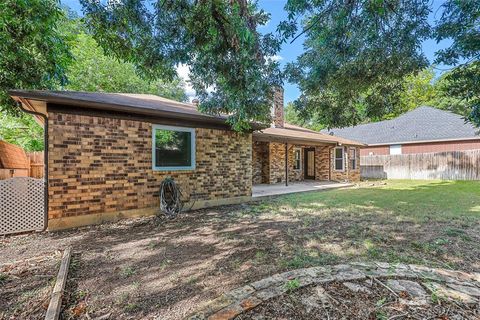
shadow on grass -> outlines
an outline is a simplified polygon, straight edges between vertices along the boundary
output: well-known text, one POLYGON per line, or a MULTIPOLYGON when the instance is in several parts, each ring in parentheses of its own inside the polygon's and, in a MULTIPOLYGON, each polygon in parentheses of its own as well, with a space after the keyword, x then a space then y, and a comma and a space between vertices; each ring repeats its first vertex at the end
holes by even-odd
MULTIPOLYGON (((77 272, 76 290, 88 293, 82 299, 87 300, 89 316, 98 316, 111 312, 111 316, 124 318, 157 317, 164 319, 178 319, 188 314, 199 304, 235 287, 285 270, 352 261, 370 260, 413 263, 473 270, 478 269, 479 241, 478 213, 475 208, 479 206, 480 196, 479 184, 456 182, 389 182, 386 186, 307 193, 279 197, 271 201, 256 204, 224 207, 194 211, 180 216, 176 220, 156 222, 153 218, 130 221, 90 229, 72 243, 75 249, 81 252, 81 267, 77 272)), ((53 238, 68 237, 71 233, 54 233, 53 238)), ((80 302, 73 301, 71 307, 80 302)))

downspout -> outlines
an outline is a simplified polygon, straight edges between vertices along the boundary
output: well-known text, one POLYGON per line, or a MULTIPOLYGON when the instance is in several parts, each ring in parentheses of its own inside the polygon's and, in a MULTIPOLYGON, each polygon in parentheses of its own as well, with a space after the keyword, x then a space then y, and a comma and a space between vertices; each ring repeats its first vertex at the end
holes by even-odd
POLYGON ((47 229, 48 225, 48 166, 48 119, 46 115, 42 113, 37 112, 25 109, 22 104, 28 105, 34 110, 33 106, 25 99, 19 97, 20 103, 17 104, 23 112, 44 118, 44 185, 45 183, 44 192, 44 228, 40 231, 43 232, 47 229))
POLYGON ((285 186, 288 186, 288 142, 285 142, 285 186))
POLYGON ((335 150, 328 146, 327 145, 328 155, 328 169, 329 167, 328 174, 328 181, 331 181, 332 170, 332 150, 335 150))

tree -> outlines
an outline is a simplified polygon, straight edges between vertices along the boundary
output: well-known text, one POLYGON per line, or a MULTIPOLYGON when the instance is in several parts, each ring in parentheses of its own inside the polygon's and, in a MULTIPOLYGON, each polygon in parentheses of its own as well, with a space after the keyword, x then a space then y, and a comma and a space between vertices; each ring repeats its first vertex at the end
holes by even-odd
POLYGON ((449 95, 462 102, 468 109, 467 118, 478 126, 480 126, 480 35, 479 27, 480 23, 480 2, 476 0, 465 0, 461 1, 449 0, 442 6, 444 10, 440 20, 435 29, 435 35, 437 40, 452 39, 453 43, 450 47, 437 52, 437 61, 449 65, 460 65, 455 68, 445 76, 445 84, 444 91, 449 95))
POLYGON ((153 94, 179 101, 186 101, 187 97, 182 83, 178 78, 174 78, 171 82, 166 82, 161 80, 149 81, 141 78, 136 72, 134 65, 117 59, 113 59, 105 55, 103 50, 96 42, 91 35, 84 32, 79 32, 72 42, 72 47, 71 51, 75 61, 68 67, 67 72, 68 82, 64 88, 68 90, 99 92, 113 92, 146 93, 153 94))
POLYGON ((285 108, 285 118, 286 122, 313 130, 319 131, 323 129, 325 126, 313 116, 301 115, 299 111, 295 107, 294 103, 289 102, 285 108))
POLYGON ((280 26, 286 36, 292 37, 298 29, 295 19, 302 15, 306 50, 296 62, 288 66, 288 73, 291 80, 299 85, 303 95, 294 103, 300 115, 310 116, 314 114, 325 126, 347 126, 368 120, 377 120, 393 117, 420 104, 438 104, 440 108, 451 110, 465 115, 472 121, 480 125, 480 63, 480 35, 478 29, 480 21, 480 2, 476 0, 448 0, 442 5, 441 18, 434 27, 428 26, 427 17, 430 9, 430 1, 402 0, 383 0, 369 1, 355 0, 343 2, 326 0, 314 2, 303 0, 290 0, 287 5, 291 18, 280 26), (437 52, 437 62, 455 66, 453 70, 445 75, 433 86, 419 71, 428 64, 420 48, 421 41, 433 36, 439 41, 449 38, 454 42, 449 48, 437 52))
POLYGON ((427 68, 415 74, 411 74, 406 76, 403 81, 403 88, 400 93, 399 106, 390 116, 392 117, 396 117, 403 113, 424 105, 429 105, 436 96, 436 89, 434 85, 434 80, 435 74, 432 68, 427 68))
POLYGON ((280 72, 277 62, 269 58, 277 53, 280 47, 280 41, 270 34, 262 35, 257 30, 257 26, 267 23, 268 15, 262 10, 258 10, 256 3, 245 0, 222 1, 218 0, 191 1, 187 0, 160 0, 154 1, 128 0, 103 3, 95 0, 81 0, 87 23, 95 39, 104 49, 107 54, 115 56, 135 65, 141 73, 149 77, 171 80, 175 75, 175 67, 179 64, 187 64, 190 68, 190 77, 200 103, 200 109, 211 114, 229 114, 228 120, 237 131, 248 129, 251 120, 270 123, 269 115, 272 87, 281 84, 280 72))
POLYGON ((35 121, 31 115, 25 113, 21 113, 17 115, 13 115, 4 111, 0 116, 0 140, 4 140, 10 143, 18 145, 27 151, 39 151, 44 150, 44 141, 43 128, 35 121))
POLYGON ((58 30, 58 22, 64 18, 64 12, 59 8, 57 0, 2 0, 0 5, 0 111, 19 114, 19 110, 15 106, 13 101, 8 95, 7 90, 16 88, 27 89, 51 89, 65 82, 65 68, 70 63, 71 59, 66 40, 58 30))
POLYGON ((453 89, 450 74, 450 72, 444 74, 437 79, 434 84, 435 93, 434 97, 429 103, 429 105, 437 108, 455 113, 463 116, 467 119, 471 113, 471 107, 466 100, 452 93, 453 89))
POLYGON ((287 70, 290 80, 298 84, 303 94, 295 103, 298 109, 304 109, 318 115, 326 126, 346 126, 358 123, 363 117, 378 118, 395 110, 400 93, 403 88, 403 78, 427 66, 428 61, 419 49, 422 41, 430 35, 430 27, 426 21, 430 10, 427 0, 420 1, 416 0, 342 1, 326 0, 313 2, 305 0, 289 0, 286 6, 291 19, 280 26, 285 36, 292 37, 297 31, 298 27, 295 21, 299 17, 303 17, 303 31, 306 39, 304 43, 305 51, 294 63, 289 64, 287 70))

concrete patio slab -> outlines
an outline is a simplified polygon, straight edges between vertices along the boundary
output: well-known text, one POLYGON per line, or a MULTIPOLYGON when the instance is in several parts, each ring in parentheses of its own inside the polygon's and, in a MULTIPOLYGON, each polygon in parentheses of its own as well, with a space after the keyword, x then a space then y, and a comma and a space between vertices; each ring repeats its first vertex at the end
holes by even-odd
POLYGON ((343 183, 327 181, 304 181, 300 182, 289 182, 288 186, 285 186, 285 183, 271 184, 261 184, 253 185, 252 194, 252 198, 266 197, 278 195, 294 193, 312 191, 316 191, 349 187, 354 185, 351 183, 343 183))

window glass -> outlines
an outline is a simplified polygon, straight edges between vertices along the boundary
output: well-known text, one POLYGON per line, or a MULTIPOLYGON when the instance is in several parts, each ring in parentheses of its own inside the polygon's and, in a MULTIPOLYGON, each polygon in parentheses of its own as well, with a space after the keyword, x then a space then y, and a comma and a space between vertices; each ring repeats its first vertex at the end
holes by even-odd
POLYGON ((165 126, 154 126, 154 167, 157 169, 173 170, 178 169, 193 169, 194 165, 194 152, 193 148, 194 134, 194 129, 169 127, 165 126))
POLYGON ((356 150, 355 148, 351 148, 350 151, 350 169, 355 170, 356 168, 356 150))
POLYGON ((295 170, 299 170, 301 167, 301 151, 300 149, 296 149, 295 151, 294 149, 294 168, 295 170))
POLYGON ((341 148, 335 148, 335 170, 343 170, 344 156, 344 151, 343 147, 339 147, 341 148))

